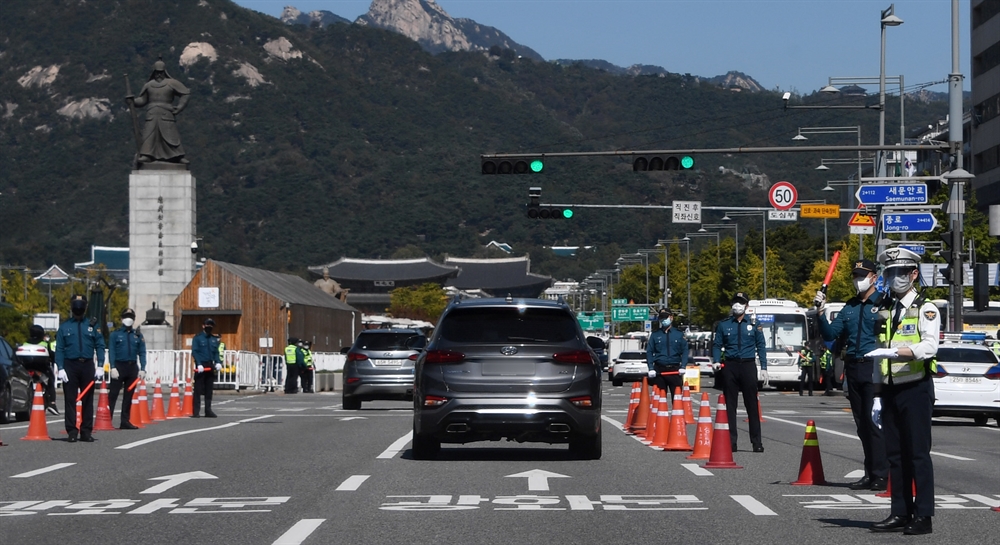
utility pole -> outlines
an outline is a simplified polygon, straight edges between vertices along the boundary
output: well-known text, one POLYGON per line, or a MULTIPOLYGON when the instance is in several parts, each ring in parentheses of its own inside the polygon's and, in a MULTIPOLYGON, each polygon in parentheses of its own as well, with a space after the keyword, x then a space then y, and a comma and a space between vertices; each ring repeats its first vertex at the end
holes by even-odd
POLYGON ((960 72, 959 55, 959 0, 952 0, 952 69, 949 75, 949 148, 955 163, 954 169, 944 176, 951 184, 951 192, 947 210, 957 246, 953 247, 954 259, 952 266, 954 270, 950 296, 951 316, 951 331, 963 332, 964 270, 961 254, 963 243, 964 183, 975 178, 963 168, 963 117, 962 102, 963 76, 960 72))

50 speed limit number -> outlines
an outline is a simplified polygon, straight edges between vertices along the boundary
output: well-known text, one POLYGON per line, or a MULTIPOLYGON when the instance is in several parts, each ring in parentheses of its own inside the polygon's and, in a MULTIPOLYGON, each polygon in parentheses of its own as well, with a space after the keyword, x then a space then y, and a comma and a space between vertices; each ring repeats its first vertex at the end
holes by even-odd
POLYGON ((786 181, 779 181, 770 188, 769 197, 770 204, 777 210, 788 210, 792 208, 797 201, 797 191, 793 185, 786 181))

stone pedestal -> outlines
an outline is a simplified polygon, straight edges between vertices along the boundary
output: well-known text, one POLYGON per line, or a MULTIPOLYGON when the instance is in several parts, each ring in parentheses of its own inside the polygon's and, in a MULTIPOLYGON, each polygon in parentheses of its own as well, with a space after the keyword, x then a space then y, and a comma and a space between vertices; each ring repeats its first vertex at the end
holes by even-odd
MULTIPOLYGON (((141 322, 153 304, 165 311, 167 322, 176 327, 176 318, 173 314, 174 300, 192 279, 195 269, 195 256, 191 251, 191 243, 195 241, 196 225, 196 180, 187 170, 133 170, 129 180, 130 239, 130 258, 129 305, 137 312, 137 321, 141 322)), ((167 336, 169 346, 157 348, 172 349, 172 336, 167 336)), ((149 325, 143 329, 149 331, 149 325)))
POLYGON ((156 350, 170 350, 174 349, 173 342, 173 326, 159 325, 145 325, 141 327, 141 331, 144 337, 147 351, 156 350))

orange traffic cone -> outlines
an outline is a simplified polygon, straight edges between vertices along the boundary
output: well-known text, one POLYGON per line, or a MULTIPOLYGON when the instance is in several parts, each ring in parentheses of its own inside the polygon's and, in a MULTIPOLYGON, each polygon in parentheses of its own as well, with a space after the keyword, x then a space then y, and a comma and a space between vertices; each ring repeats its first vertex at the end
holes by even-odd
POLYGON ((712 423, 709 394, 702 391, 702 395, 698 420, 698 426, 696 432, 695 445, 693 454, 686 457, 689 459, 710 459, 712 440, 712 423))
MULTIPOLYGON (((887 480, 887 489, 883 492, 878 492, 875 497, 886 498, 891 497, 891 485, 892 487, 891 479, 891 475, 887 480)), ((912 491, 911 493, 915 498, 916 494, 915 480, 912 483, 912 491)))
POLYGON ((671 424, 671 415, 668 409, 668 397, 664 395, 658 398, 657 416, 657 420, 653 440, 649 445, 656 448, 664 448, 669 444, 671 424))
MULTIPOLYGON (((757 396, 757 404, 758 408, 759 422, 766 422, 766 421, 763 417, 759 396, 759 393, 757 396)), ((744 422, 749 422, 749 418, 745 419, 744 418, 744 422)))
POLYGON ((685 421, 684 414, 683 401, 680 387, 676 387, 673 399, 673 410, 670 423, 670 430, 668 442, 662 449, 666 451, 691 451, 692 449, 689 443, 686 430, 687 425, 685 421))
POLYGON ((183 417, 181 408, 180 395, 178 387, 177 377, 175 376, 171 389, 167 417, 168 419, 175 418, 179 418, 183 417))
POLYGON ((642 380, 640 395, 637 409, 633 415, 634 419, 630 426, 630 431, 637 434, 645 429, 647 425, 649 416, 649 405, 650 401, 649 394, 648 378, 644 377, 642 380))
POLYGON ((42 391, 41 384, 36 383, 28 430, 27 435, 21 438, 23 440, 51 440, 48 434, 46 421, 44 396, 42 391))
POLYGON ((147 425, 154 424, 149 413, 149 405, 146 384, 144 380, 140 380, 138 401, 139 417, 142 424, 147 425))
POLYGON ((659 415, 659 402, 661 394, 660 389, 656 386, 652 386, 652 395, 650 401, 650 405, 648 419, 646 428, 639 433, 642 438, 642 443, 649 445, 652 441, 655 435, 655 430, 658 423, 657 419, 659 415))
MULTIPOLYGON (((79 431, 82 421, 82 400, 78 399, 76 403, 75 414, 76 412, 76 430, 79 431)), ((60 433, 64 435, 69 434, 64 428, 60 433)))
POLYGON ((630 429, 630 425, 634 416, 639 400, 640 383, 637 381, 633 382, 631 391, 627 416, 623 425, 623 430, 627 433, 631 433, 630 429))
POLYGON ((113 425, 111 412, 109 407, 108 392, 106 381, 102 380, 101 388, 99 390, 99 397, 93 431, 114 431, 115 429, 113 425))
POLYGON ((190 382, 185 382, 185 392, 183 401, 183 405, 182 416, 187 416, 189 417, 194 415, 193 404, 193 395, 192 386, 190 382))
POLYGON ((685 423, 689 425, 698 424, 693 415, 690 393, 690 389, 686 380, 683 387, 682 396, 685 423))
POLYGON ((154 386, 153 407, 151 417, 152 421, 164 421, 167 419, 164 413, 164 407, 162 395, 162 385, 158 377, 154 386))
POLYGON ((736 465, 733 459, 732 447, 729 427, 725 396, 721 394, 718 397, 716 413, 716 420, 713 429, 713 434, 709 461, 703 467, 708 468, 727 469, 742 469, 742 466, 736 465))
POLYGON ((130 423, 140 429, 144 428, 143 422, 141 421, 139 403, 138 386, 134 386, 132 389, 132 402, 129 411, 129 419, 130 423))
POLYGON ((804 445, 801 457, 799 475, 798 480, 790 483, 794 485, 826 485, 818 441, 818 434, 813 420, 808 420, 806 426, 804 445))

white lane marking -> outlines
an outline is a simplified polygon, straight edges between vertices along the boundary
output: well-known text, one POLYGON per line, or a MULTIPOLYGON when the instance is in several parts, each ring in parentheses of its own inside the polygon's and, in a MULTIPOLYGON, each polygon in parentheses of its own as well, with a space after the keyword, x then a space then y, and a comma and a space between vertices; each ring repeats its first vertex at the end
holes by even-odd
POLYGON ((336 488, 336 491, 356 491, 361 485, 364 482, 371 476, 369 475, 353 475, 347 479, 336 488))
POLYGON ((10 478, 27 478, 68 467, 75 465, 77 463, 60 463, 35 470, 11 476, 10 478))
POLYGON ((602 414, 601 419, 611 424, 620 430, 622 429, 623 425, 622 423, 602 414))
POLYGON ((171 438, 190 434, 223 429, 236 426, 243 423, 269 418, 275 415, 265 415, 246 419, 214 427, 202 428, 162 435, 130 443, 116 447, 116 449, 126 450, 147 444, 171 438))
POLYGON ((975 459, 954 455, 934 451, 930 451, 930 454, 947 458, 963 461, 975 461, 975 459))
POLYGON ((387 449, 377 456, 377 459, 391 459, 401 452, 412 439, 413 432, 412 430, 390 445, 387 449))
POLYGON ((776 515, 778 514, 771 510, 762 503, 751 496, 747 495, 731 495, 730 497, 753 514, 759 516, 776 515))
POLYGON ((986 496, 975 494, 962 494, 962 496, 966 497, 975 501, 982 503, 991 507, 1000 507, 1000 500, 996 500, 986 496))
POLYGON ((164 482, 144 490, 139 494, 158 494, 191 480, 202 479, 217 479, 216 476, 200 471, 194 471, 185 473, 155 477, 147 480, 159 480, 164 482))
POLYGON ((695 475, 700 476, 713 476, 714 474, 697 464, 685 463, 680 465, 690 471, 695 475))
POLYGON ((294 525, 274 542, 273 545, 299 545, 317 529, 327 519, 302 519, 294 525))
POLYGON ((306 410, 309 408, 281 408, 276 410, 279 412, 301 412, 306 410))
POLYGON ((366 417, 343 417, 345 418, 340 418, 340 421, 348 421, 355 420, 366 419, 366 417))
MULTIPOLYGON (((25 429, 29 427, 30 423, 29 424, 14 426, 6 426, 3 428, 4 430, 21 429, 25 429)), ((56 419, 46 421, 46 425, 60 423, 64 423, 64 418, 61 417, 56 419)))
POLYGON ((861 469, 862 470, 855 470, 850 472, 843 477, 846 479, 863 478, 865 475, 865 470, 861 469))

